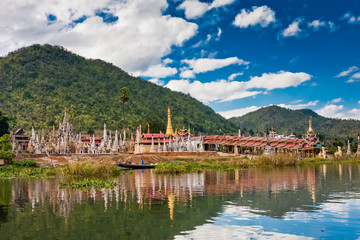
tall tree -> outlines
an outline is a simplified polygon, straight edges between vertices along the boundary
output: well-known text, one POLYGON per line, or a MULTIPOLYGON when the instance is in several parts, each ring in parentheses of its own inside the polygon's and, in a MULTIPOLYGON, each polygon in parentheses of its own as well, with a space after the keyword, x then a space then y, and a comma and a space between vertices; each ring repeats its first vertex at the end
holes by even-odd
POLYGON ((5 116, 3 116, 1 110, 0 112, 0 137, 4 135, 4 134, 8 134, 9 132, 9 122, 8 124, 9 119, 5 116))
POLYGON ((120 101, 121 101, 123 105, 123 109, 122 113, 123 117, 123 121, 124 129, 126 124, 125 117, 125 103, 129 101, 129 91, 127 87, 122 87, 120 90, 120 101))
POLYGON ((16 157, 16 155, 15 153, 10 150, 12 150, 12 146, 10 142, 9 134, 6 134, 1 137, 0 138, 0 159, 3 159, 5 162, 5 164, 11 164, 12 159, 15 157, 16 157))

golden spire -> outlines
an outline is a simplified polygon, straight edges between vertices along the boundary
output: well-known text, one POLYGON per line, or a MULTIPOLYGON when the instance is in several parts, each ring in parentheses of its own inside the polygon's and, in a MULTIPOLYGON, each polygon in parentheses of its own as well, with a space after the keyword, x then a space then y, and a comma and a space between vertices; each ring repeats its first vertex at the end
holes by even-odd
POLYGON ((171 122, 171 113, 170 106, 168 103, 167 111, 168 119, 167 124, 166 135, 173 135, 172 123, 171 122))
POLYGON ((309 123, 309 131, 308 129, 309 133, 311 131, 313 131, 312 128, 312 119, 310 116, 309 123))

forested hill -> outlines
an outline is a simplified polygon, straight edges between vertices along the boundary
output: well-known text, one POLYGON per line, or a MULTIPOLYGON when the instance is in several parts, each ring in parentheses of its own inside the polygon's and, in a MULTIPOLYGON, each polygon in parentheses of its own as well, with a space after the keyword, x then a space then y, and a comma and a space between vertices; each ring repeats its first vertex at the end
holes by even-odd
POLYGON ((251 130, 254 132, 259 131, 264 132, 268 128, 274 127, 274 130, 279 134, 290 134, 292 131, 299 137, 306 133, 309 123, 309 118, 311 117, 314 131, 319 134, 320 138, 329 141, 339 140, 343 141, 349 137, 350 137, 354 143, 357 139, 357 135, 360 130, 360 121, 356 120, 342 120, 322 117, 313 111, 308 109, 296 110, 292 110, 275 106, 268 106, 240 117, 236 117, 229 119, 231 121, 242 128, 246 128, 247 131, 251 130))
POLYGON ((127 87, 130 92, 130 99, 126 104, 125 114, 127 126, 132 130, 141 123, 145 131, 147 122, 150 122, 151 132, 165 131, 167 118, 167 104, 171 104, 173 128, 189 127, 198 131, 209 134, 235 132, 236 128, 234 124, 217 114, 210 108, 186 94, 172 91, 139 78, 133 77, 114 65, 98 60, 90 60, 74 54, 61 47, 46 45, 35 45, 23 48, 9 54, 5 57, 0 58, 0 108, 10 119, 11 128, 23 127, 28 130, 33 122, 37 129, 43 127, 48 130, 53 124, 58 124, 63 115, 65 107, 76 130, 89 131, 102 128, 105 122, 110 129, 122 128, 122 108, 119 92, 122 87, 127 87))

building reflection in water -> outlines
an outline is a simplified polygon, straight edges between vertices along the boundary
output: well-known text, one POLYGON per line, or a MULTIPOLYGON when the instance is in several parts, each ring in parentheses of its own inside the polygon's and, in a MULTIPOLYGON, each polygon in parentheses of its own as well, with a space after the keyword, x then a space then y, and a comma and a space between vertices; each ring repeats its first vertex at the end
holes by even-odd
MULTIPOLYGON (((160 175, 147 171, 134 171, 134 174, 125 174, 116 179, 118 185, 113 189, 89 190, 91 191, 64 189, 59 188, 60 183, 69 180, 59 178, 30 180, 14 179, 12 186, 12 196, 10 204, 16 206, 22 211, 27 204, 31 204, 32 210, 43 207, 45 203, 51 203, 53 212, 57 212, 66 219, 70 216, 75 205, 89 202, 104 201, 104 212, 111 206, 119 207, 119 202, 123 202, 126 210, 129 204, 137 203, 139 208, 148 207, 150 211, 153 204, 167 204, 169 208, 169 218, 174 221, 175 202, 182 202, 191 202, 194 197, 214 195, 239 194, 241 198, 254 192, 265 192, 269 195, 276 195, 283 191, 295 191, 300 188, 307 189, 313 203, 316 204, 317 191, 321 186, 321 181, 329 175, 329 166, 323 165, 318 167, 304 167, 257 169, 245 169, 226 172, 212 171, 201 173, 174 175, 160 175)), ((332 174, 337 176, 340 181, 346 173, 346 178, 351 180, 352 176, 359 176, 359 165, 348 165, 348 171, 343 171, 343 164, 331 168, 332 174)))

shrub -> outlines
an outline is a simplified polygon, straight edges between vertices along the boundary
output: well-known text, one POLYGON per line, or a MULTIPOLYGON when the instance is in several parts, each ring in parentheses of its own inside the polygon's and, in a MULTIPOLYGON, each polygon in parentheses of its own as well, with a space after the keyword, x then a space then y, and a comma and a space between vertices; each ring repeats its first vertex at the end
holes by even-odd
POLYGON ((38 167, 38 164, 32 159, 24 159, 20 161, 15 163, 15 165, 23 167, 38 167))

